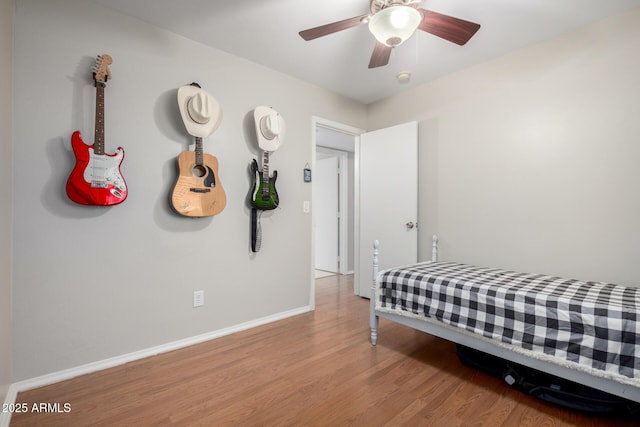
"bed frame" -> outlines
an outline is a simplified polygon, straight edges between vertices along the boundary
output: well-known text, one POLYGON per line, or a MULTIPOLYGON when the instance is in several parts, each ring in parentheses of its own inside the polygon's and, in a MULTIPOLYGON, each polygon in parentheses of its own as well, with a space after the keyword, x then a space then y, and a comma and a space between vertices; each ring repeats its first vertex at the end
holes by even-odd
MULTIPOLYGON (((483 337, 434 321, 429 321, 376 310, 376 280, 379 269, 379 243, 376 239, 373 246, 373 282, 371 287, 370 310, 371 344, 376 346, 378 337, 379 318, 383 318, 414 329, 437 336, 444 339, 491 354, 510 361, 531 367, 544 372, 563 378, 640 403, 640 387, 619 382, 613 379, 594 375, 576 368, 529 356, 526 353, 509 349, 499 343, 494 343, 483 337)), ((433 235, 432 244, 432 262, 437 262, 437 236, 433 235)))

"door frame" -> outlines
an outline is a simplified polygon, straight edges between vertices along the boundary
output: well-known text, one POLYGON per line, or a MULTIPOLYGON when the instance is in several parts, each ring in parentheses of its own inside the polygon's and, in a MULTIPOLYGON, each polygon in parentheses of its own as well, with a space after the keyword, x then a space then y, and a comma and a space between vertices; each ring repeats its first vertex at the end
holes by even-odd
MULTIPOLYGON (((312 116, 311 137, 312 144, 311 163, 313 180, 313 171, 316 165, 316 151, 317 147, 316 134, 318 127, 320 127, 353 136, 355 141, 354 174, 354 241, 354 259, 357 250, 358 223, 359 222, 357 214, 359 212, 357 194, 358 196, 359 168, 359 160, 357 155, 359 148, 360 139, 359 136, 366 130, 316 116, 312 116)), ((311 253, 310 265, 315 268, 315 216, 313 207, 312 206, 311 213, 311 253)), ((310 288, 309 305, 312 311, 315 309, 315 273, 314 268, 310 268, 310 288)), ((313 202, 313 187, 311 190, 311 199, 313 202)))

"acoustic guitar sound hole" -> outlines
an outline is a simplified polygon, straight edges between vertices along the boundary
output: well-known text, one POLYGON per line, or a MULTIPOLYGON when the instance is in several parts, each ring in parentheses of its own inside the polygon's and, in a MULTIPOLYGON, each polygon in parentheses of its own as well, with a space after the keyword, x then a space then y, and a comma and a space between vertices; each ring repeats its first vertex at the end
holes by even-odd
POLYGON ((194 177, 200 178, 204 177, 207 173, 206 169, 204 166, 200 165, 195 165, 192 170, 192 173, 194 177))

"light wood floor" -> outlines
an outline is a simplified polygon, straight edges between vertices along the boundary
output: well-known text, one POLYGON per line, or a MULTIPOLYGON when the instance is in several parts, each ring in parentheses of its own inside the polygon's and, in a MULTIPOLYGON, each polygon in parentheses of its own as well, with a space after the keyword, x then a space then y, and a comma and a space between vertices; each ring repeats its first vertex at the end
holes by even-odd
POLYGON ((316 311, 197 345, 19 394, 16 402, 71 404, 71 412, 59 414, 28 413, 14 415, 11 426, 142 426, 150 425, 211 426, 427 426, 613 426, 640 425, 638 421, 591 417, 557 408, 511 389, 501 381, 461 365, 455 355, 452 343, 382 320, 378 346, 372 347, 369 342, 368 317, 368 301, 352 295, 352 276, 333 276, 317 280, 316 311))

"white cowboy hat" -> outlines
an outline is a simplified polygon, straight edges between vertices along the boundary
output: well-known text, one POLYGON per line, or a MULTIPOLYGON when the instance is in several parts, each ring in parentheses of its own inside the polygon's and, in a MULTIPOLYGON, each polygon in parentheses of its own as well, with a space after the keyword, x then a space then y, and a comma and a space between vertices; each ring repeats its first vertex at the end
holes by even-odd
POLYGON ((257 137, 259 147, 265 151, 274 151, 278 149, 282 143, 286 132, 285 122, 282 116, 272 108, 264 106, 255 107, 254 116, 257 137))
POLYGON ((198 137, 205 137, 211 135, 220 125, 222 118, 222 110, 215 98, 202 89, 196 82, 179 88, 177 96, 179 108, 181 115, 187 131, 190 135, 198 137))

